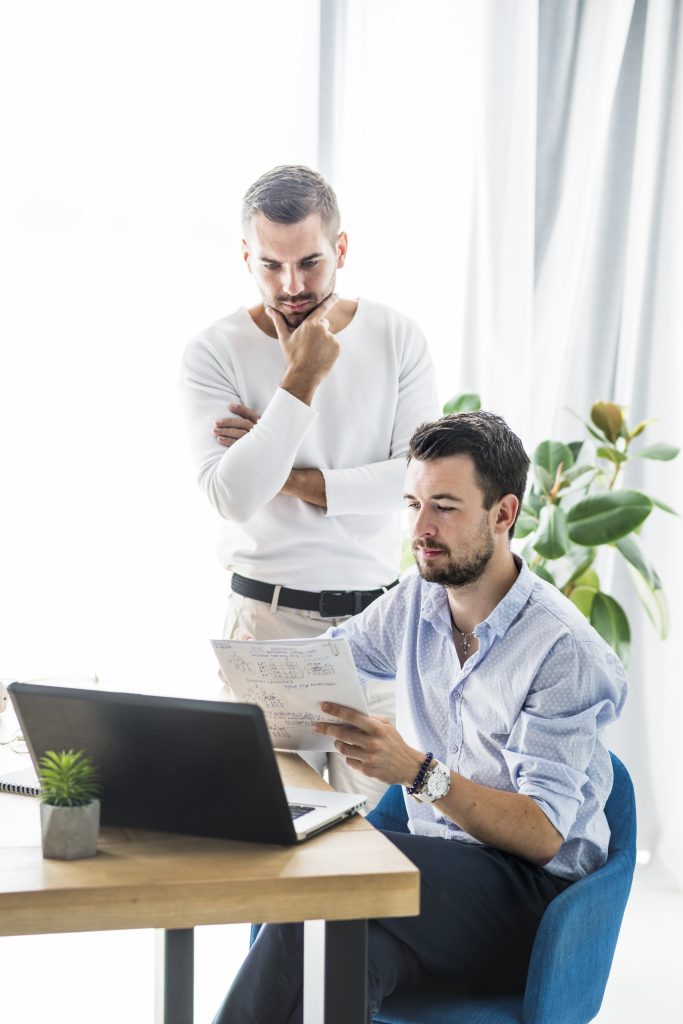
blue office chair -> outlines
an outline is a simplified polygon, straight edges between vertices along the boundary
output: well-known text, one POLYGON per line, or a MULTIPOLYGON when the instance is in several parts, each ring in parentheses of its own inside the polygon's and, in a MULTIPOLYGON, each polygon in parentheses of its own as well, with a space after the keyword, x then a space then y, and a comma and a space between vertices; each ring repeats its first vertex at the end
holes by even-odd
MULTIPOLYGON (((587 1024, 599 1013, 634 872, 636 851, 636 813, 634 791, 628 771, 615 755, 611 754, 615 782, 605 808, 611 834, 607 861, 603 867, 565 889, 549 905, 542 919, 534 942, 524 995, 478 998, 457 996, 443 984, 426 981, 423 987, 388 997, 374 1021, 383 1024, 587 1024)), ((367 819, 377 827, 407 832, 405 808, 400 787, 393 785, 367 819)))

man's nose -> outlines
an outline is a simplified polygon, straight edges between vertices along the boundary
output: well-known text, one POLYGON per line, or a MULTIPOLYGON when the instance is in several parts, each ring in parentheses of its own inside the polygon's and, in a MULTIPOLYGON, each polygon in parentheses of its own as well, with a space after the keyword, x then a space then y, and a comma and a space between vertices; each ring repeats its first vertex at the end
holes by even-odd
POLYGON ((412 535, 414 540, 424 537, 434 537, 436 533, 436 528, 431 511, 427 506, 423 506, 415 516, 412 529, 412 535))
POLYGON ((291 296, 297 296, 303 289, 303 276, 298 267, 283 267, 282 290, 287 294, 291 296))

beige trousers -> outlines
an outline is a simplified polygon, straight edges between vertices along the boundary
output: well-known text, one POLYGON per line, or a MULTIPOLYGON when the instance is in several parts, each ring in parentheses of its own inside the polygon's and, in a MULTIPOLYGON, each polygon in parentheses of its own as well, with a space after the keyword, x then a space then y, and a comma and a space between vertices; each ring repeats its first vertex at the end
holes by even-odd
MULTIPOLYGON (((238 627, 245 629, 258 640, 290 639, 319 636, 332 626, 340 625, 348 617, 334 618, 323 618, 316 612, 277 607, 273 610, 269 604, 231 592, 228 599, 228 606, 223 636, 230 640, 238 627)), ((387 788, 385 784, 360 773, 347 766, 345 759, 340 754, 311 752, 303 755, 308 763, 321 773, 327 768, 329 781, 335 790, 368 794, 367 812, 375 806, 387 788)), ((394 681, 382 682, 371 681, 364 687, 369 713, 395 719, 394 681)))

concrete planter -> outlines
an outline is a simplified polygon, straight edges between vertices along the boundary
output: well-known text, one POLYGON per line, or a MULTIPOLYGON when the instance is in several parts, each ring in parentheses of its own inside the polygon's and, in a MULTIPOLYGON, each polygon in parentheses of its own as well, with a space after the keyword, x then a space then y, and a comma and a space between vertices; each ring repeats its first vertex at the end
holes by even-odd
POLYGON ((96 856, 99 831, 100 809, 100 800, 95 800, 86 805, 78 807, 60 807, 41 803, 40 808, 43 854, 44 858, 71 860, 96 856))

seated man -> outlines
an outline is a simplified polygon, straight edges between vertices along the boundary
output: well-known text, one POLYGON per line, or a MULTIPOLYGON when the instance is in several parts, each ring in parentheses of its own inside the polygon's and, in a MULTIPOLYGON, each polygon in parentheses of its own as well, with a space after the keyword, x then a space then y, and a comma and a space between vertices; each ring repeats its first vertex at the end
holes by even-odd
MULTIPOLYGON (((603 810, 612 782, 611 763, 602 730, 620 714, 626 694, 625 674, 620 661, 567 598, 531 572, 509 545, 524 492, 529 461, 520 441, 501 418, 483 411, 448 416, 418 429, 410 443, 406 495, 419 574, 410 576, 356 617, 326 635, 348 638, 361 679, 396 679, 397 724, 335 705, 322 705, 340 724, 321 724, 318 729, 335 737, 336 747, 354 769, 386 783, 403 785, 411 834, 385 833, 421 870, 421 912, 419 917, 370 921, 368 991, 370 1012, 377 1012, 385 996, 426 974, 449 980, 464 990, 494 994, 523 990, 534 935, 547 904, 571 882, 599 868, 606 859, 610 833, 603 810)), ((293 1023, 302 1019, 302 925, 268 925, 261 930, 217 1017, 215 1024, 293 1023)))

